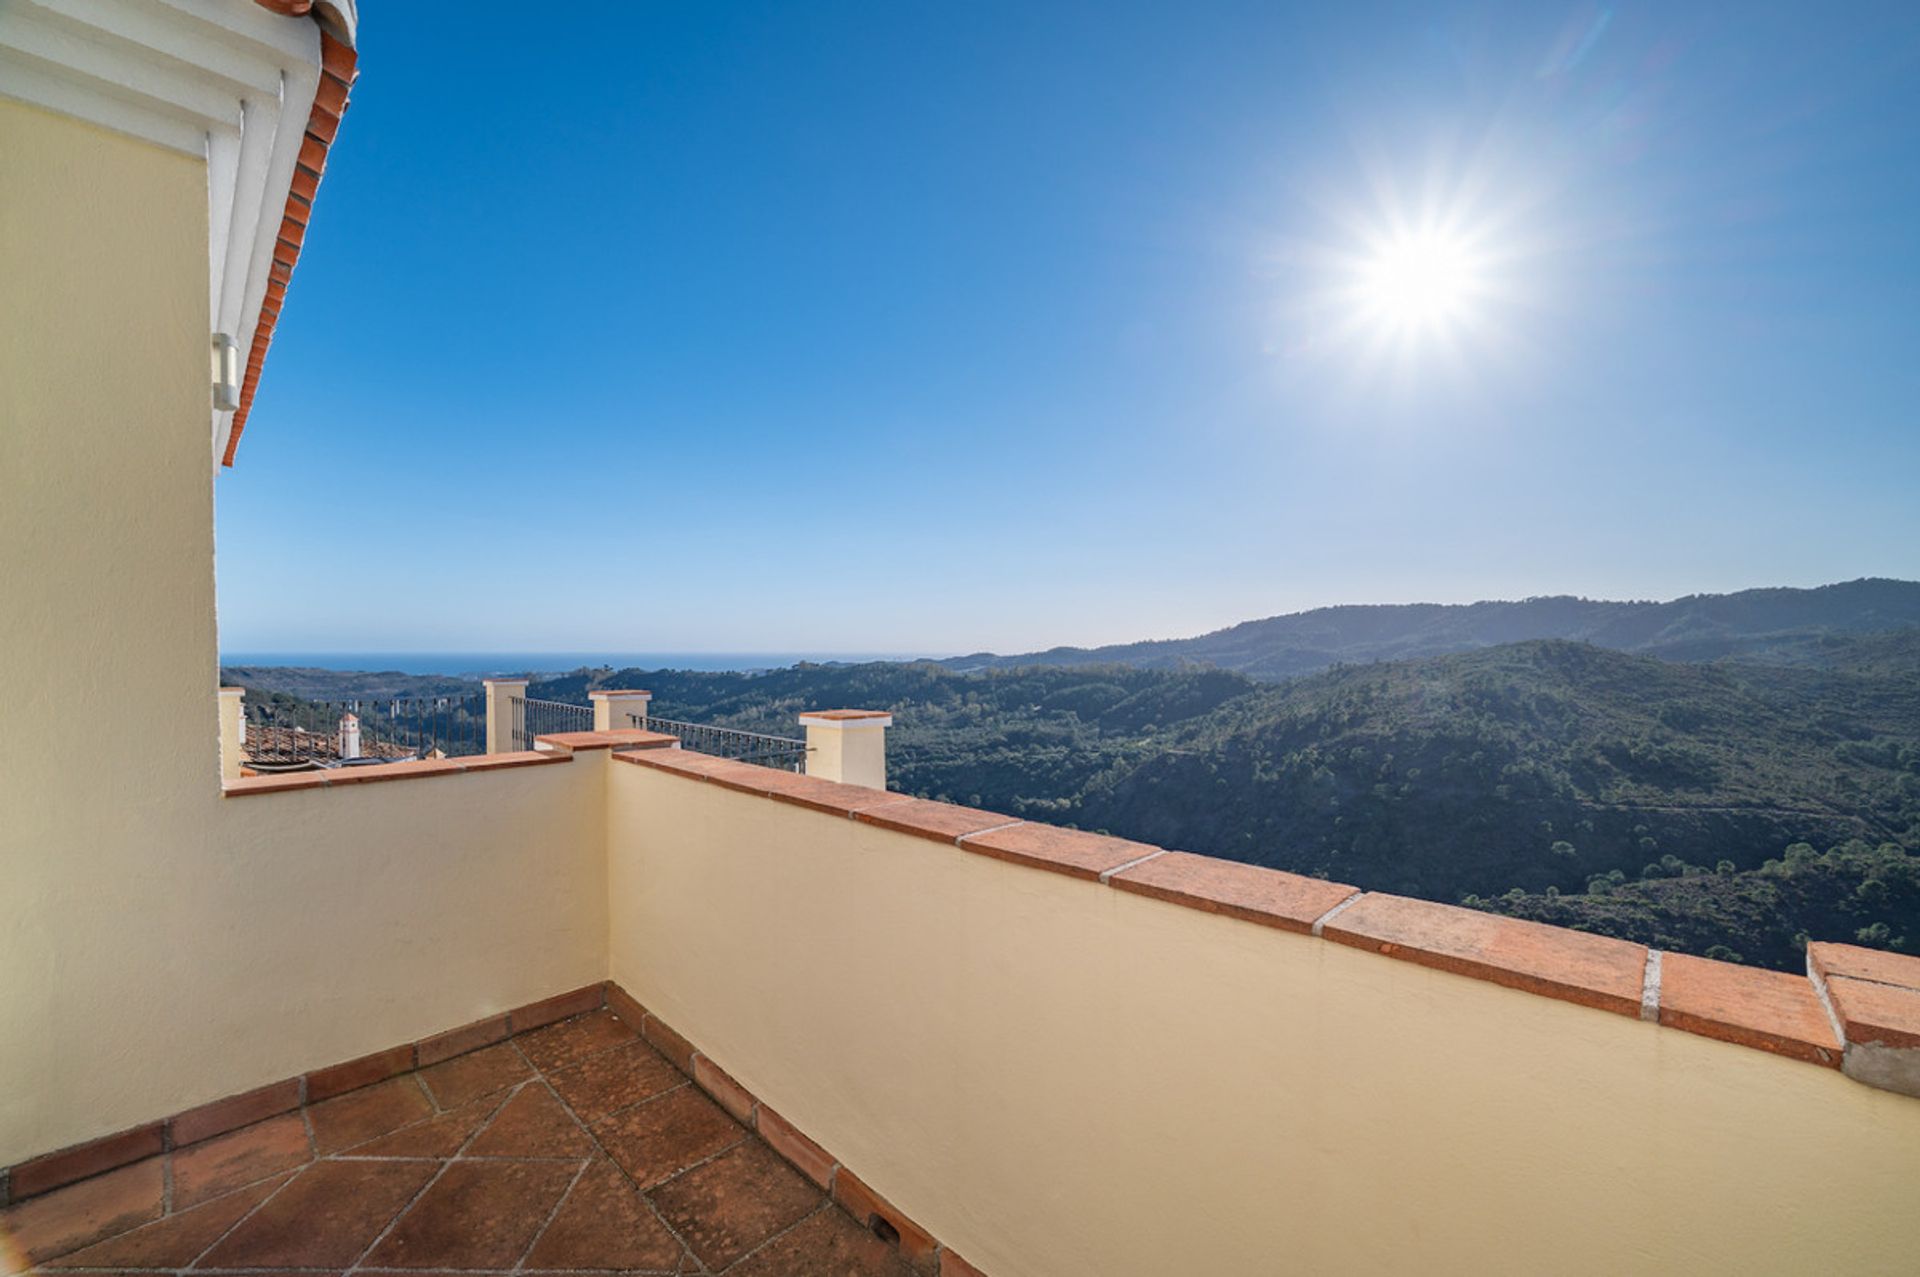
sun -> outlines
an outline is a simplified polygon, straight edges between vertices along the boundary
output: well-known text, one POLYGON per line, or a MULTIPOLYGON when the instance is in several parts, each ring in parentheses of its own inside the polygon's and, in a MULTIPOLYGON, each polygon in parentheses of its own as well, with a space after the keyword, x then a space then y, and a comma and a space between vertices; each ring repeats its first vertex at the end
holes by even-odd
POLYGON ((1444 329, 1469 320, 1484 290, 1483 272, 1470 244, 1460 236, 1437 230, 1401 231, 1376 241, 1358 263, 1353 293, 1362 318, 1372 325, 1395 331, 1444 329))

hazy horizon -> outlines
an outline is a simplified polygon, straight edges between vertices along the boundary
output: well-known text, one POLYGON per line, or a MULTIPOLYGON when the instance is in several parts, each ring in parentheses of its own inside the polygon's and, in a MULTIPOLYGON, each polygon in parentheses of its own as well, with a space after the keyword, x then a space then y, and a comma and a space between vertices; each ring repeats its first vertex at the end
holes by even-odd
MULTIPOLYGON (((891 652, 817 650, 813 651, 639 650, 618 646, 548 650, 471 651, 398 648, 380 645, 332 650, 257 648, 221 652, 222 665, 300 667, 371 672, 465 675, 557 671, 599 667, 715 671, 783 668, 800 663, 860 663, 878 661, 944 660, 982 653, 1008 655, 1059 648, 1095 648, 1109 645, 1194 638, 1245 623, 1340 607, 1456 606, 1523 603, 1533 599, 1577 597, 1589 602, 1621 604, 1662 604, 1695 597, 1712 597, 1744 591, 1692 591, 1669 598, 1602 598, 1558 592, 1511 599, 1475 599, 1459 603, 1422 599, 1388 602, 1348 603, 1244 617, 1220 627, 1190 634, 1139 634, 1094 643, 1048 642, 1026 648, 1001 650, 949 645, 945 648, 891 652), (409 663, 432 662, 434 668, 406 668, 409 663)), ((1810 586, 1754 586, 1747 589, 1818 589, 1870 580, 1901 579, 1860 577, 1810 586)))

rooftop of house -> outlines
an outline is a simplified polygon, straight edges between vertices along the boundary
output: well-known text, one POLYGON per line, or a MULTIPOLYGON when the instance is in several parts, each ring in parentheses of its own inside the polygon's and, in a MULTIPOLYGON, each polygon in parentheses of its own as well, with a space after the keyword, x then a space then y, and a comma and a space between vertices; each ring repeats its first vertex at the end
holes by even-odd
POLYGON ((324 4, 316 11, 313 0, 255 0, 262 8, 292 17, 314 15, 320 28, 321 72, 274 243, 268 281, 244 367, 237 408, 233 413, 222 456, 222 465, 232 466, 256 395, 265 360, 300 252, 330 149, 340 127, 357 74, 357 53, 353 45, 354 7, 324 4))
MULTIPOLYGON (((301 727, 251 723, 247 734, 246 757, 250 765, 259 766, 297 762, 337 761, 341 756, 339 730, 309 730, 301 727)), ((360 757, 396 760, 415 756, 416 750, 396 742, 368 738, 360 747, 360 757)))

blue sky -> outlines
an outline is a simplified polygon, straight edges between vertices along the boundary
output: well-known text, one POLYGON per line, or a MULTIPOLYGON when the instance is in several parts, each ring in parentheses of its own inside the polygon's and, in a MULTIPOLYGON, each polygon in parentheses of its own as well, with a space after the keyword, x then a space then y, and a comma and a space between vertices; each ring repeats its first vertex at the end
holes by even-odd
POLYGON ((1716 5, 629 5, 534 20, 528 6, 364 5, 361 71, 236 466, 217 481, 221 643, 226 650, 963 652, 1175 636, 1320 604, 1579 594, 1639 598, 1920 571, 1920 12, 1909 6, 1716 5), (1444 318, 1384 320, 1370 291, 1384 251, 1442 236, 1460 267, 1444 318))

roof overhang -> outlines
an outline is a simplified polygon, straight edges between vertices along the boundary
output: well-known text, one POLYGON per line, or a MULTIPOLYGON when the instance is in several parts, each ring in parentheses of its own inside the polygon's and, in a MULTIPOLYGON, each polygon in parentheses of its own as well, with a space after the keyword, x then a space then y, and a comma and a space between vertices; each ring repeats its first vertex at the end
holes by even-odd
POLYGON ((231 464, 306 223, 313 192, 353 76, 357 0, 11 0, 0 8, 0 94, 205 160, 208 166, 209 296, 212 333, 225 334, 248 354, 236 412, 210 408, 213 456, 231 464))

